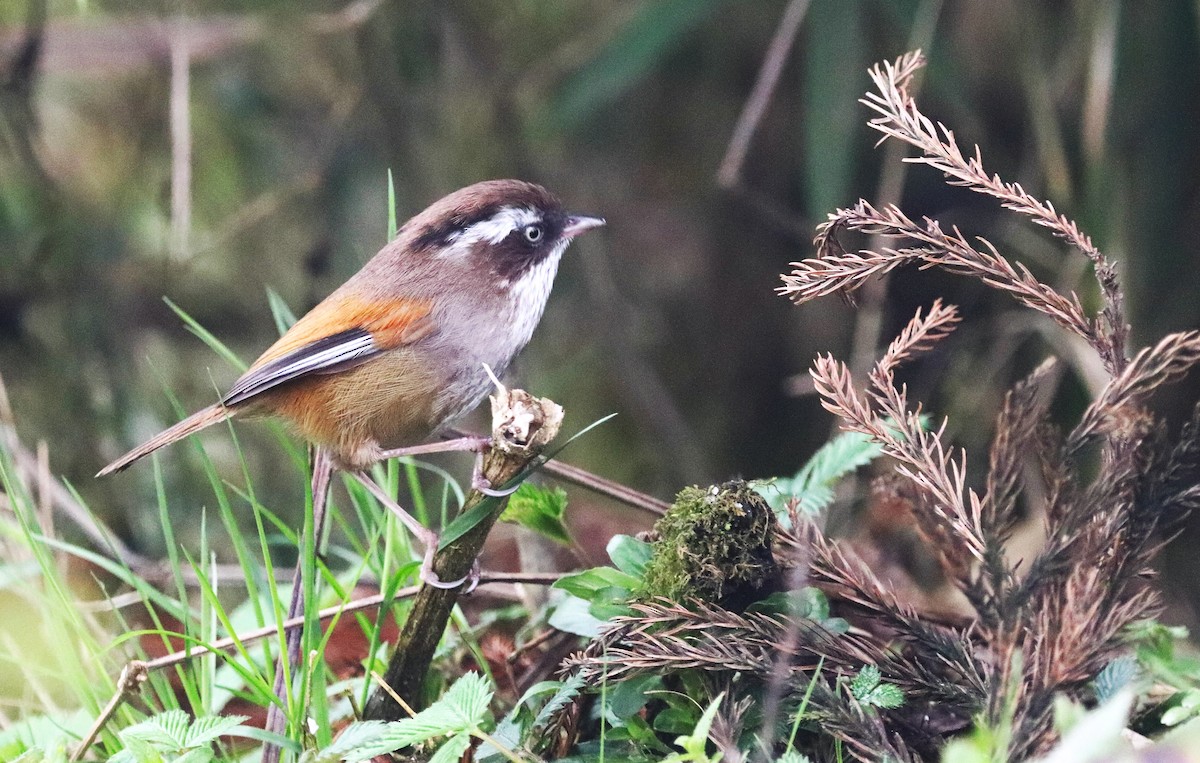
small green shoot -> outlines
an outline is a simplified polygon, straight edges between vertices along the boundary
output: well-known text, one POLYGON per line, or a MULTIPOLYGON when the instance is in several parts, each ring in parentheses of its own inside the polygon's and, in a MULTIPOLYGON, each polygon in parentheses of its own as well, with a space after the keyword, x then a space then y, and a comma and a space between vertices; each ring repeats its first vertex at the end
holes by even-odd
POLYGON ((560 544, 569 545, 572 540, 563 520, 567 502, 567 493, 560 487, 548 488, 537 486, 527 482, 521 484, 510 498, 507 506, 500 516, 500 520, 520 525, 560 544))
POLYGON ((883 682, 881 673, 875 665, 865 665, 851 681, 849 685, 850 692, 857 701, 864 706, 885 709, 893 709, 902 706, 904 702, 904 695, 901 689, 894 685, 883 682))
POLYGON ((678 736, 674 743, 682 749, 683 753, 675 752, 663 759, 664 763, 717 763, 722 757, 722 753, 718 752, 710 756, 707 752, 708 736, 720 704, 725 695, 721 693, 710 703, 691 734, 678 736))

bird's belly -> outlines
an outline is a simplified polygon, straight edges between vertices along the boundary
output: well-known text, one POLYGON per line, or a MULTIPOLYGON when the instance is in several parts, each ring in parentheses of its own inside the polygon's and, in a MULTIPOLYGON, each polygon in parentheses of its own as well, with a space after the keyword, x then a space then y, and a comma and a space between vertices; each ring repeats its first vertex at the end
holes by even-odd
POLYGON ((437 402, 444 380, 436 378, 418 352, 406 349, 383 354, 360 366, 324 376, 313 376, 289 385, 274 394, 264 407, 287 421, 305 438, 330 450, 336 459, 344 465, 361 468, 369 464, 378 450, 407 446, 423 442, 441 423, 437 402))

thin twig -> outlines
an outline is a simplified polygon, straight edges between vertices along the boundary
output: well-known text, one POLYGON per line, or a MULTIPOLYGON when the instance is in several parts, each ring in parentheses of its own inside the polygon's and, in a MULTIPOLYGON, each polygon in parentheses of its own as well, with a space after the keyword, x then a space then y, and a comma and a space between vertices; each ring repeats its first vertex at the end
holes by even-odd
POLYGON ((122 671, 117 683, 117 689, 69 759, 73 763, 80 760, 108 722, 126 699, 147 680, 149 673, 146 663, 137 660, 129 662, 122 671))
MULTIPOLYGON (((542 461, 539 468, 567 482, 603 495, 626 505, 661 516, 670 507, 669 503, 612 480, 599 476, 594 473, 558 460, 542 461)), ((468 437, 483 437, 462 430, 454 429, 446 429, 445 436, 449 438, 468 437)))
POLYGON ((753 137, 770 103, 811 0, 791 0, 785 9, 762 62, 753 88, 742 110, 717 174, 718 185, 731 190, 740 184, 742 170, 753 137))
POLYGON ((555 460, 548 460, 540 467, 546 472, 563 480, 605 496, 632 507, 661 516, 671 507, 669 503, 616 482, 599 476, 581 468, 555 460))

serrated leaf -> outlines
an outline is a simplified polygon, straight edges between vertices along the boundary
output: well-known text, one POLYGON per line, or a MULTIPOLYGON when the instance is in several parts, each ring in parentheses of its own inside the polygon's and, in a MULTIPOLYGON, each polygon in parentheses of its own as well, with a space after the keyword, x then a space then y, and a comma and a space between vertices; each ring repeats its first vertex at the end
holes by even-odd
POLYGON ((561 488, 544 488, 527 482, 521 484, 511 498, 499 518, 503 521, 518 524, 559 543, 566 545, 570 543, 570 536, 563 521, 567 502, 567 493, 561 488))
POLYGON ((430 758, 428 763, 454 763, 460 759, 469 747, 471 743, 471 737, 464 733, 450 737, 444 744, 442 744, 430 758))
POLYGON ((390 724, 383 721, 362 721, 349 724, 330 745, 312 757, 308 763, 337 763, 344 760, 364 760, 359 753, 363 750, 372 749, 379 744, 381 738, 390 724))
POLYGON ((122 733, 121 740, 125 744, 125 748, 111 758, 109 763, 159 763, 162 759, 160 752, 153 744, 136 736, 126 738, 122 733))
POLYGON ((192 748, 188 750, 183 754, 173 759, 170 763, 209 763, 216 757, 211 747, 192 748))
POLYGON ((646 566, 654 552, 652 544, 637 539, 631 536, 618 534, 612 537, 606 547, 606 551, 616 568, 640 580, 644 579, 646 566))
POLYGON ((1109 662, 1097 675, 1093 682, 1094 688, 1098 702, 1102 703, 1113 697, 1116 693, 1136 680, 1140 672, 1136 659, 1129 655, 1122 655, 1109 662))
POLYGON ((194 719, 184 734, 186 742, 184 747, 196 747, 208 744, 240 727, 246 719, 246 716, 207 716, 194 719))
POLYGON ((880 684, 881 680, 881 674, 878 668, 873 665, 866 665, 855 675, 850 684, 850 690, 854 697, 862 703, 866 696, 880 684))
POLYGON ((814 514, 827 507, 834 497, 833 487, 841 478, 876 459, 881 455, 883 449, 866 435, 855 432, 846 432, 835 437, 819 449, 793 477, 781 478, 761 484, 756 489, 777 513, 782 512, 791 498, 798 499, 804 512, 814 514))
POLYGON ((169 710, 128 727, 120 732, 119 736, 128 744, 137 743, 144 743, 159 751, 175 751, 183 748, 187 729, 188 715, 180 709, 169 710))
MULTIPOLYGON (((562 708, 573 701, 583 689, 585 682, 578 674, 573 674, 566 681, 561 682, 556 692, 545 704, 534 719, 533 728, 538 728, 552 719, 558 712, 562 708)), ((530 692, 526 692, 527 697, 530 692)))
POLYGON ((455 682, 441 699, 411 718, 397 722, 391 733, 400 743, 398 747, 420 743, 437 736, 467 731, 477 726, 485 720, 493 693, 487 678, 478 673, 469 672, 455 682))
POLYGON ((892 709, 900 707, 904 704, 905 698, 902 690, 898 687, 894 685, 884 683, 877 686, 869 693, 865 704, 885 709, 892 709))
POLYGON ((789 750, 776 759, 776 763, 811 763, 811 759, 806 755, 800 753, 794 750, 789 750))

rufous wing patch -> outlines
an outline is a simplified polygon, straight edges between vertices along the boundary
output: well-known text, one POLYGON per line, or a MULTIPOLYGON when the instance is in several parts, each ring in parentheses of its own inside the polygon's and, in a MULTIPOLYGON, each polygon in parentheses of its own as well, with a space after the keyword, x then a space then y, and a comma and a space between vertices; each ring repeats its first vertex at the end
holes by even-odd
POLYGON ((355 329, 364 329, 370 333, 376 347, 386 350, 409 344, 429 335, 435 328, 431 316, 432 302, 428 300, 401 298, 386 300, 366 300, 355 297, 330 296, 305 315, 274 344, 259 357, 252 366, 251 370, 327 337, 355 329))

